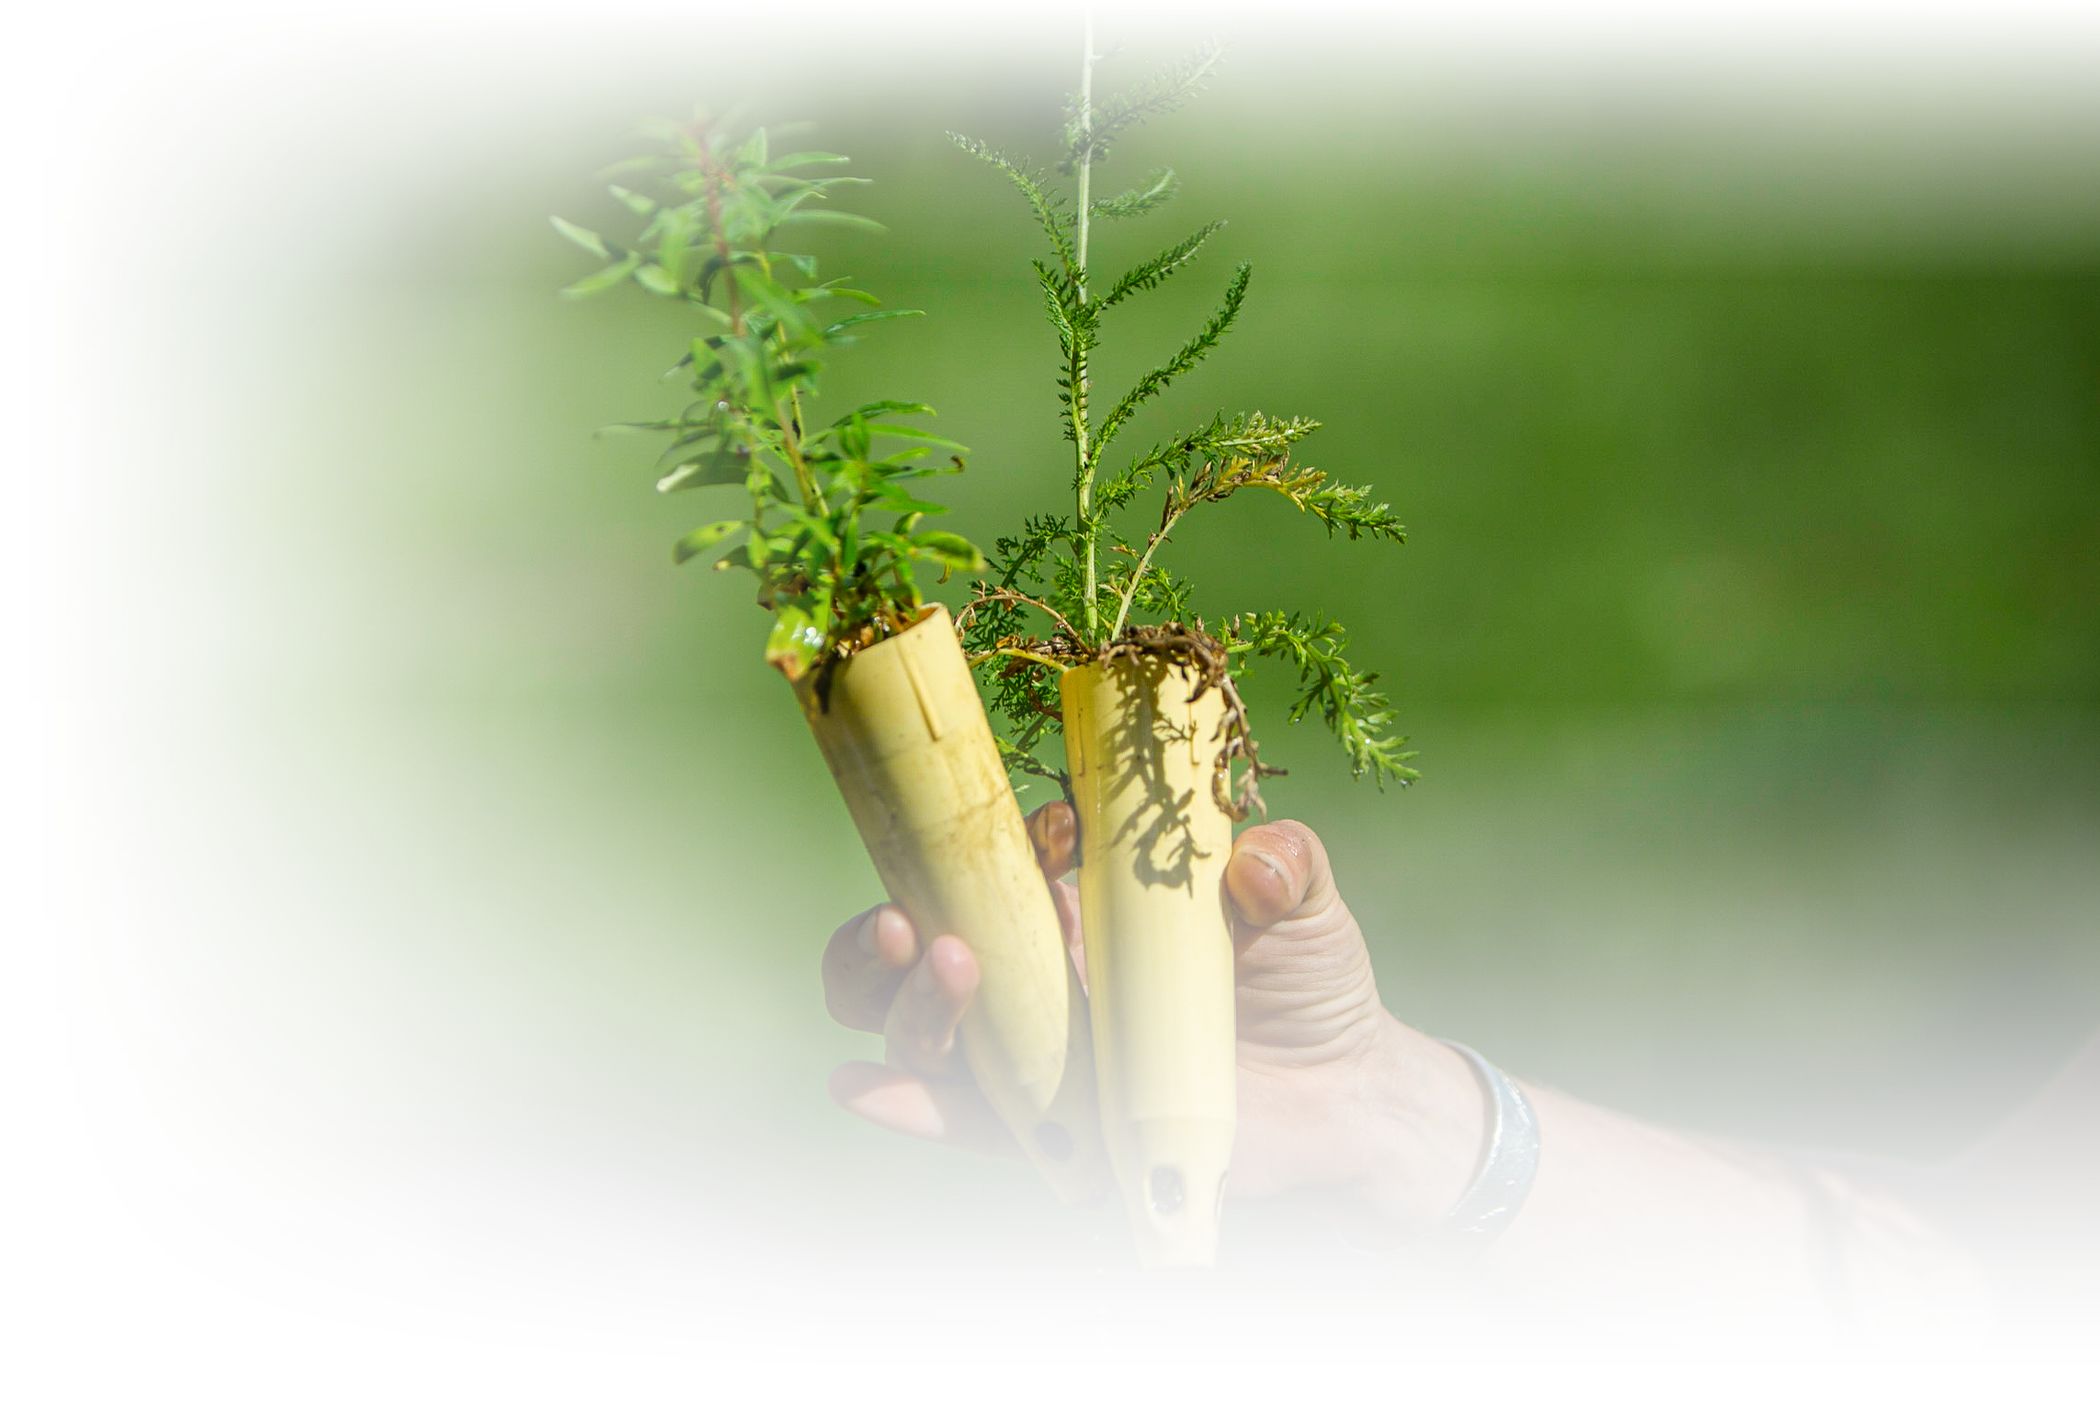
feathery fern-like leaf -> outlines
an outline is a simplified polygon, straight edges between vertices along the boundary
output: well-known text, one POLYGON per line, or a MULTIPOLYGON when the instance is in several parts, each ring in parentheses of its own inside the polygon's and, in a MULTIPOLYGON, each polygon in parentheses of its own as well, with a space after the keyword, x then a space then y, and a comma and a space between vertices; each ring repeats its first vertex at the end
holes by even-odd
POLYGON ((1113 306, 1138 292, 1153 290, 1191 260, 1210 237, 1225 226, 1225 220, 1211 221, 1183 240, 1148 259, 1121 275, 1099 299, 1100 307, 1113 306))
POLYGON ((1021 191, 1049 239, 1067 275, 1075 273, 1077 257, 1071 230, 1071 216, 1065 211, 1066 197, 1044 185, 1040 171, 1028 163, 1014 159, 978 140, 950 132, 949 137, 959 148, 999 170, 1021 191))
POLYGON ((1146 373, 1119 401, 1103 421, 1094 442, 1096 454, 1106 447, 1143 403, 1162 392, 1177 379, 1203 360, 1229 330, 1240 313, 1251 276, 1251 265, 1243 263, 1238 266, 1219 306, 1200 331, 1175 352, 1165 364, 1146 373))
POLYGON ((1298 671, 1299 693, 1289 713, 1294 722, 1315 711, 1343 745, 1355 777, 1370 775, 1382 786, 1389 779, 1404 787, 1420 777, 1406 762, 1416 754, 1406 749, 1407 737, 1390 733, 1395 712, 1375 686, 1377 675, 1359 672, 1346 656, 1347 634, 1339 623, 1305 615, 1267 612, 1236 617, 1228 632, 1227 650, 1240 654, 1280 659, 1298 671))
POLYGON ((1104 159, 1115 141, 1141 123, 1179 108, 1200 92, 1222 62, 1222 48, 1209 43, 1186 58, 1120 94, 1098 103, 1082 121, 1076 111, 1066 125, 1067 169, 1084 160, 1097 163, 1104 159))
POLYGON ((1116 195, 1094 200, 1089 208, 1095 218, 1134 219, 1163 206, 1179 191, 1179 179, 1173 168, 1162 168, 1151 175, 1145 184, 1116 195))

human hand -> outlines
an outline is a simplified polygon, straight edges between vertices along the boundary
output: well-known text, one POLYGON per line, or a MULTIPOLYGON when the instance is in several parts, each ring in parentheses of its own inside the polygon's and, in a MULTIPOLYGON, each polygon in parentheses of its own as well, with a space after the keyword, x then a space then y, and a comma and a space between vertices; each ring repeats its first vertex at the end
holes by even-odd
MULTIPOLYGON (((1235 951, 1240 1118, 1229 1190, 1247 1197, 1309 1190, 1335 1194, 1400 1224, 1427 1222, 1463 1191, 1484 1130, 1481 1097, 1465 1064, 1445 1046, 1401 1024, 1382 1006, 1362 929, 1340 896, 1324 846, 1303 823, 1281 821, 1248 828, 1235 842, 1223 882, 1235 951)), ((827 1006, 843 1025, 884 1035, 885 1063, 849 1062, 833 1072, 830 1091, 841 1105, 882 1126, 919 1137, 992 1151, 1018 1151, 1006 1129, 972 1082, 955 1034, 978 986, 978 965, 963 940, 946 935, 925 946, 901 909, 883 904, 849 921, 833 935, 822 960, 827 1006)), ((1031 816, 1028 826, 1082 981, 1085 977, 1076 888, 1059 880, 1073 865, 1076 826, 1069 806, 1053 802, 1031 816)))

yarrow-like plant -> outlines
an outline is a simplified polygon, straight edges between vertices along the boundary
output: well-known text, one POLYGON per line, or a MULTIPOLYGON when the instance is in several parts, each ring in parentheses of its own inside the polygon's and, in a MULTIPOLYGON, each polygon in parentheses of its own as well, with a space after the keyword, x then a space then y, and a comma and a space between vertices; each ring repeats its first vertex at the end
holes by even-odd
POLYGON ((656 489, 668 493, 708 487, 742 487, 749 513, 693 527, 673 547, 677 563, 712 556, 714 569, 746 568, 758 576, 758 601, 775 615, 764 656, 792 680, 824 667, 911 624, 924 608, 918 568, 973 572, 985 567, 982 553, 960 534, 923 527, 943 507, 913 495, 914 479, 962 469, 961 446, 902 420, 934 413, 926 403, 888 399, 865 403, 820 425, 808 417, 825 361, 873 322, 921 313, 880 307, 876 297, 839 277, 820 281, 814 256, 780 246, 786 237, 825 226, 879 231, 875 221, 828 206, 831 194, 865 179, 803 173, 846 163, 843 156, 812 150, 773 153, 765 129, 745 131, 703 117, 645 127, 660 149, 613 166, 610 193, 637 227, 619 239, 555 218, 553 227, 604 265, 563 290, 580 298, 630 283, 683 306, 705 324, 668 374, 687 376, 693 398, 676 417, 612 425, 609 430, 668 436, 656 489))
POLYGON ((1190 584, 1164 567, 1160 550, 1186 515, 1248 491, 1272 492, 1348 540, 1405 540, 1404 528, 1386 503, 1294 459, 1294 447, 1321 425, 1308 418, 1222 410, 1192 429, 1114 461, 1109 455, 1138 411, 1207 357, 1237 322, 1252 274, 1245 262, 1234 269, 1216 311, 1179 348, 1117 396, 1097 399, 1089 370, 1110 311, 1176 276, 1225 225, 1212 221, 1111 279, 1097 279, 1089 262, 1095 221, 1136 219, 1166 205, 1179 186, 1172 169, 1156 170, 1128 191, 1096 196, 1093 172, 1130 128, 1185 104, 1214 73, 1220 53, 1210 48, 1119 96, 1096 100, 1090 33, 1078 91, 1069 106, 1058 173, 1070 179, 1069 192, 1040 167, 952 133, 961 148, 997 169, 1021 191, 1048 242, 1048 255, 1032 263, 1060 354, 1057 401, 1072 464, 1073 512, 1030 516, 1018 534, 997 540, 989 572, 963 613, 966 638, 1004 732, 999 739, 1011 769, 1066 780, 1039 752, 1060 719, 1057 676, 1066 667, 1138 654, 1164 655, 1193 672, 1198 695, 1215 686, 1226 698, 1226 732, 1214 789, 1218 802, 1237 819, 1260 807, 1259 779, 1282 771, 1262 763, 1237 682, 1251 661, 1274 658, 1295 670, 1299 685, 1290 718, 1318 714, 1345 747, 1354 774, 1407 784, 1417 777, 1387 701, 1346 656, 1346 633, 1336 622, 1300 613, 1260 612, 1231 615, 1215 630, 1196 609, 1190 584), (1159 499, 1158 514, 1141 533, 1121 524, 1148 494, 1159 499))

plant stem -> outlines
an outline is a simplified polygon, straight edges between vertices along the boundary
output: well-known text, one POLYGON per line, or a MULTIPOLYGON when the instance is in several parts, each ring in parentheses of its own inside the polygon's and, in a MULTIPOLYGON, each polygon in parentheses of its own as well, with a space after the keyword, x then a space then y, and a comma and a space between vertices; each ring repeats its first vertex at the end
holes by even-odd
POLYGON ((1121 595, 1120 606, 1110 633, 1111 638, 1121 634, 1132 606, 1136 589, 1147 570, 1158 547, 1186 511, 1168 513, 1150 538, 1121 595))
MULTIPOLYGON (((1097 583, 1097 524, 1090 519, 1094 472, 1087 409, 1087 355, 1083 341, 1075 341, 1071 367, 1072 415, 1075 447, 1076 519, 1082 538, 1085 631, 1088 644, 1096 642, 1098 626, 1097 583)), ((1094 36, 1091 9, 1083 18, 1083 54, 1077 118, 1079 128, 1076 219, 1076 297, 1083 304, 1089 296, 1086 279, 1090 224, 1091 144, 1091 88, 1094 36)))
MULTIPOLYGON (((814 514, 823 514, 826 504, 814 476, 800 452, 800 442, 803 432, 802 412, 798 385, 789 384, 785 412, 779 399, 774 400, 775 416, 781 430, 784 453, 792 469, 804 502, 804 508, 814 514)), ((790 345, 785 325, 775 327, 779 345, 785 350, 790 345)), ((758 256, 759 266, 768 278, 773 274, 770 260, 762 251, 758 256)), ((730 274, 732 291, 734 287, 734 270, 730 274)))
MULTIPOLYGON (((723 220, 721 189, 727 176, 703 149, 698 162, 703 177, 712 244, 723 268, 729 306, 731 336, 744 335, 744 311, 738 295, 734 266, 734 255, 723 220)), ((797 387, 790 386, 790 411, 784 414, 777 398, 773 403, 773 414, 782 431, 784 452, 808 511, 819 513, 823 504, 814 476, 800 455, 798 440, 802 423, 797 387)), ((770 277, 770 261, 760 254, 760 267, 770 277)), ((781 334, 783 345, 786 339, 783 327, 781 334)))
POLYGON ((824 514, 826 503, 813 474, 801 453, 802 417, 798 387, 789 386, 786 413, 780 411, 780 401, 775 401, 776 417, 782 432, 782 439, 785 455, 793 471, 804 501, 804 508, 814 514, 824 514))
POLYGON ((1091 75, 1095 57, 1093 53, 1093 17, 1090 9, 1084 14, 1082 68, 1078 118, 1083 155, 1077 174, 1078 190, 1076 241, 1077 260, 1082 279, 1079 291, 1080 301, 1086 298, 1084 274, 1087 265, 1090 222, 1089 196, 1090 190, 1092 116, 1091 111, 1091 75))

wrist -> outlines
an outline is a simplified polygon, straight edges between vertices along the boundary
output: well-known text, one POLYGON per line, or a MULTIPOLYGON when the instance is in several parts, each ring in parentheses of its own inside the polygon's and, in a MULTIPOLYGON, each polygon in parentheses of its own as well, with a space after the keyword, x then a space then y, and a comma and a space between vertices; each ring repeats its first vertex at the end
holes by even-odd
POLYGON ((1465 1194, 1478 1168, 1490 1121, 1490 1108, 1474 1070, 1457 1051, 1387 1015, 1376 1040, 1358 1111, 1360 1140, 1367 1148, 1352 1185, 1362 1205, 1386 1225, 1409 1232, 1433 1227, 1465 1194))

